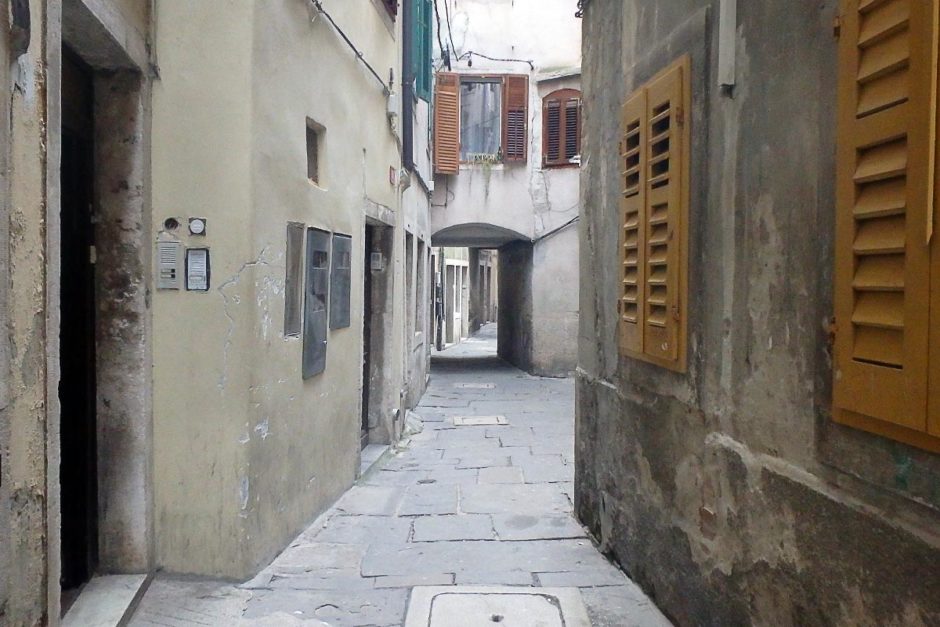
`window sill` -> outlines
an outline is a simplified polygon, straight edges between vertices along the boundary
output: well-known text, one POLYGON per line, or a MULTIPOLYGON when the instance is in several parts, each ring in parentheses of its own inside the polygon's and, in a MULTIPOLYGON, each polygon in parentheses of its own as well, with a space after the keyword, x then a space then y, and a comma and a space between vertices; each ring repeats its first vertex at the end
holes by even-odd
POLYGON ((559 169, 580 168, 580 163, 561 163, 545 164, 543 163, 542 169, 559 169))
POLYGON ((488 167, 491 170, 499 171, 504 170, 506 164, 502 162, 498 163, 489 164, 470 162, 461 162, 459 168, 462 171, 481 170, 488 167))
POLYGON ((329 191, 328 188, 323 186, 317 182, 307 178, 307 182, 310 187, 318 191, 326 192, 329 191))

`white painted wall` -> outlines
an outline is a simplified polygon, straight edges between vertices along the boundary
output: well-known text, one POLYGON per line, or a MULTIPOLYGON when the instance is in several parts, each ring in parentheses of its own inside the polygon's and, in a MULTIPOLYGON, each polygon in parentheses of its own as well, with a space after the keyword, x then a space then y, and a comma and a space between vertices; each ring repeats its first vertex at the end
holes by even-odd
POLYGON ((579 214, 579 168, 542 168, 542 99, 554 90, 566 88, 580 89, 581 23, 574 15, 576 3, 571 0, 439 0, 444 47, 453 47, 452 70, 462 74, 525 74, 529 76, 528 157, 526 164, 462 165, 457 176, 436 176, 431 215, 432 234, 470 224, 494 225, 515 232, 519 239, 534 242, 531 303, 532 337, 531 368, 539 372, 559 374, 573 369, 576 361, 576 338, 578 311, 578 248, 574 220, 579 214), (473 52, 496 58, 525 60, 533 64, 488 60, 474 55, 469 68, 467 55, 473 52))

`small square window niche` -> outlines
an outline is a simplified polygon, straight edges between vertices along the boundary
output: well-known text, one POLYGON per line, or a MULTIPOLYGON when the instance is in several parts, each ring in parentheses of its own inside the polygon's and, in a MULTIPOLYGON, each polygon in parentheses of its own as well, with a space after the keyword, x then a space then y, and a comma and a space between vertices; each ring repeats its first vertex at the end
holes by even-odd
POLYGON ((321 165, 321 153, 325 128, 308 117, 306 120, 306 142, 307 164, 307 178, 315 184, 322 186, 321 165))

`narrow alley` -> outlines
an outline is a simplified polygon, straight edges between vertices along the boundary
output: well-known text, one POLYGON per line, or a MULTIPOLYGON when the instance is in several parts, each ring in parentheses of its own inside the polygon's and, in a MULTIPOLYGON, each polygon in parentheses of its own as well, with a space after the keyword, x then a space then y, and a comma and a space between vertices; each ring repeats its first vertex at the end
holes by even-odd
POLYGON ((0 0, 0 388, 0 627, 237 626, 515 626, 940 626, 940 155, 940 0, 129 0, 0 0))
MULTIPOLYGON (((572 514, 574 381, 532 377, 496 358, 496 326, 488 324, 475 336, 435 356, 430 386, 416 412, 424 426, 376 463, 361 480, 253 580, 242 586, 157 576, 130 625, 157 625, 306 624, 403 625, 412 588, 426 586, 527 586, 578 589, 594 626, 669 625, 640 589, 596 550, 572 514), (505 425, 454 426, 462 417, 482 422, 504 416, 505 425)), ((468 617, 456 623, 438 615, 420 625, 479 625, 468 617)), ((508 611, 505 625, 564 624, 516 622, 508 611)), ((579 625, 568 616, 566 625, 579 625)))

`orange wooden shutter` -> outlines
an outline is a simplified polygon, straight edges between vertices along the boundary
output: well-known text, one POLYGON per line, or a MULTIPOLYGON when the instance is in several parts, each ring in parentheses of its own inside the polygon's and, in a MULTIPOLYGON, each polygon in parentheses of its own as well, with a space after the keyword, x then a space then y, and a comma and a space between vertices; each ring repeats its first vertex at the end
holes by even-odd
POLYGON ((622 110, 620 154, 621 182, 622 191, 620 217, 620 292, 618 302, 620 318, 619 342, 622 351, 633 354, 643 352, 644 295, 641 287, 645 282, 645 240, 644 235, 646 186, 642 184, 642 174, 646 167, 646 91, 642 88, 626 102, 622 110))
POLYGON ((543 99, 543 166, 550 166, 570 165, 574 157, 580 154, 580 134, 581 92, 571 89, 562 89, 551 93, 543 99))
POLYGON ((682 59, 648 85, 646 101, 646 166, 643 171, 646 196, 644 303, 645 307, 644 336, 644 353, 663 362, 668 367, 684 369, 684 345, 687 249, 686 222, 688 175, 687 159, 688 141, 686 78, 689 70, 688 59, 682 59))
POLYGON ((525 162, 527 156, 528 76, 508 75, 505 78, 505 88, 502 142, 504 147, 504 160, 511 162, 525 162))
POLYGON ((565 160, 570 162, 573 158, 580 154, 581 106, 580 94, 576 92, 565 100, 565 124, 564 147, 564 156, 565 160))
POLYGON ((562 113, 561 108, 561 103, 558 99, 549 97, 543 102, 543 143, 544 165, 558 165, 562 160, 561 139, 562 113))
POLYGON ((933 204, 933 156, 936 85, 934 52, 936 30, 933 3, 920 0, 843 0, 839 55, 839 106, 834 299, 836 322, 834 382, 835 419, 851 423, 859 414, 920 431, 926 431, 929 270, 929 251, 926 242, 928 208, 933 204))
POLYGON ((442 174, 459 174, 460 148, 459 76, 454 73, 446 73, 442 72, 437 74, 435 92, 434 127, 434 161, 435 173, 442 174))

